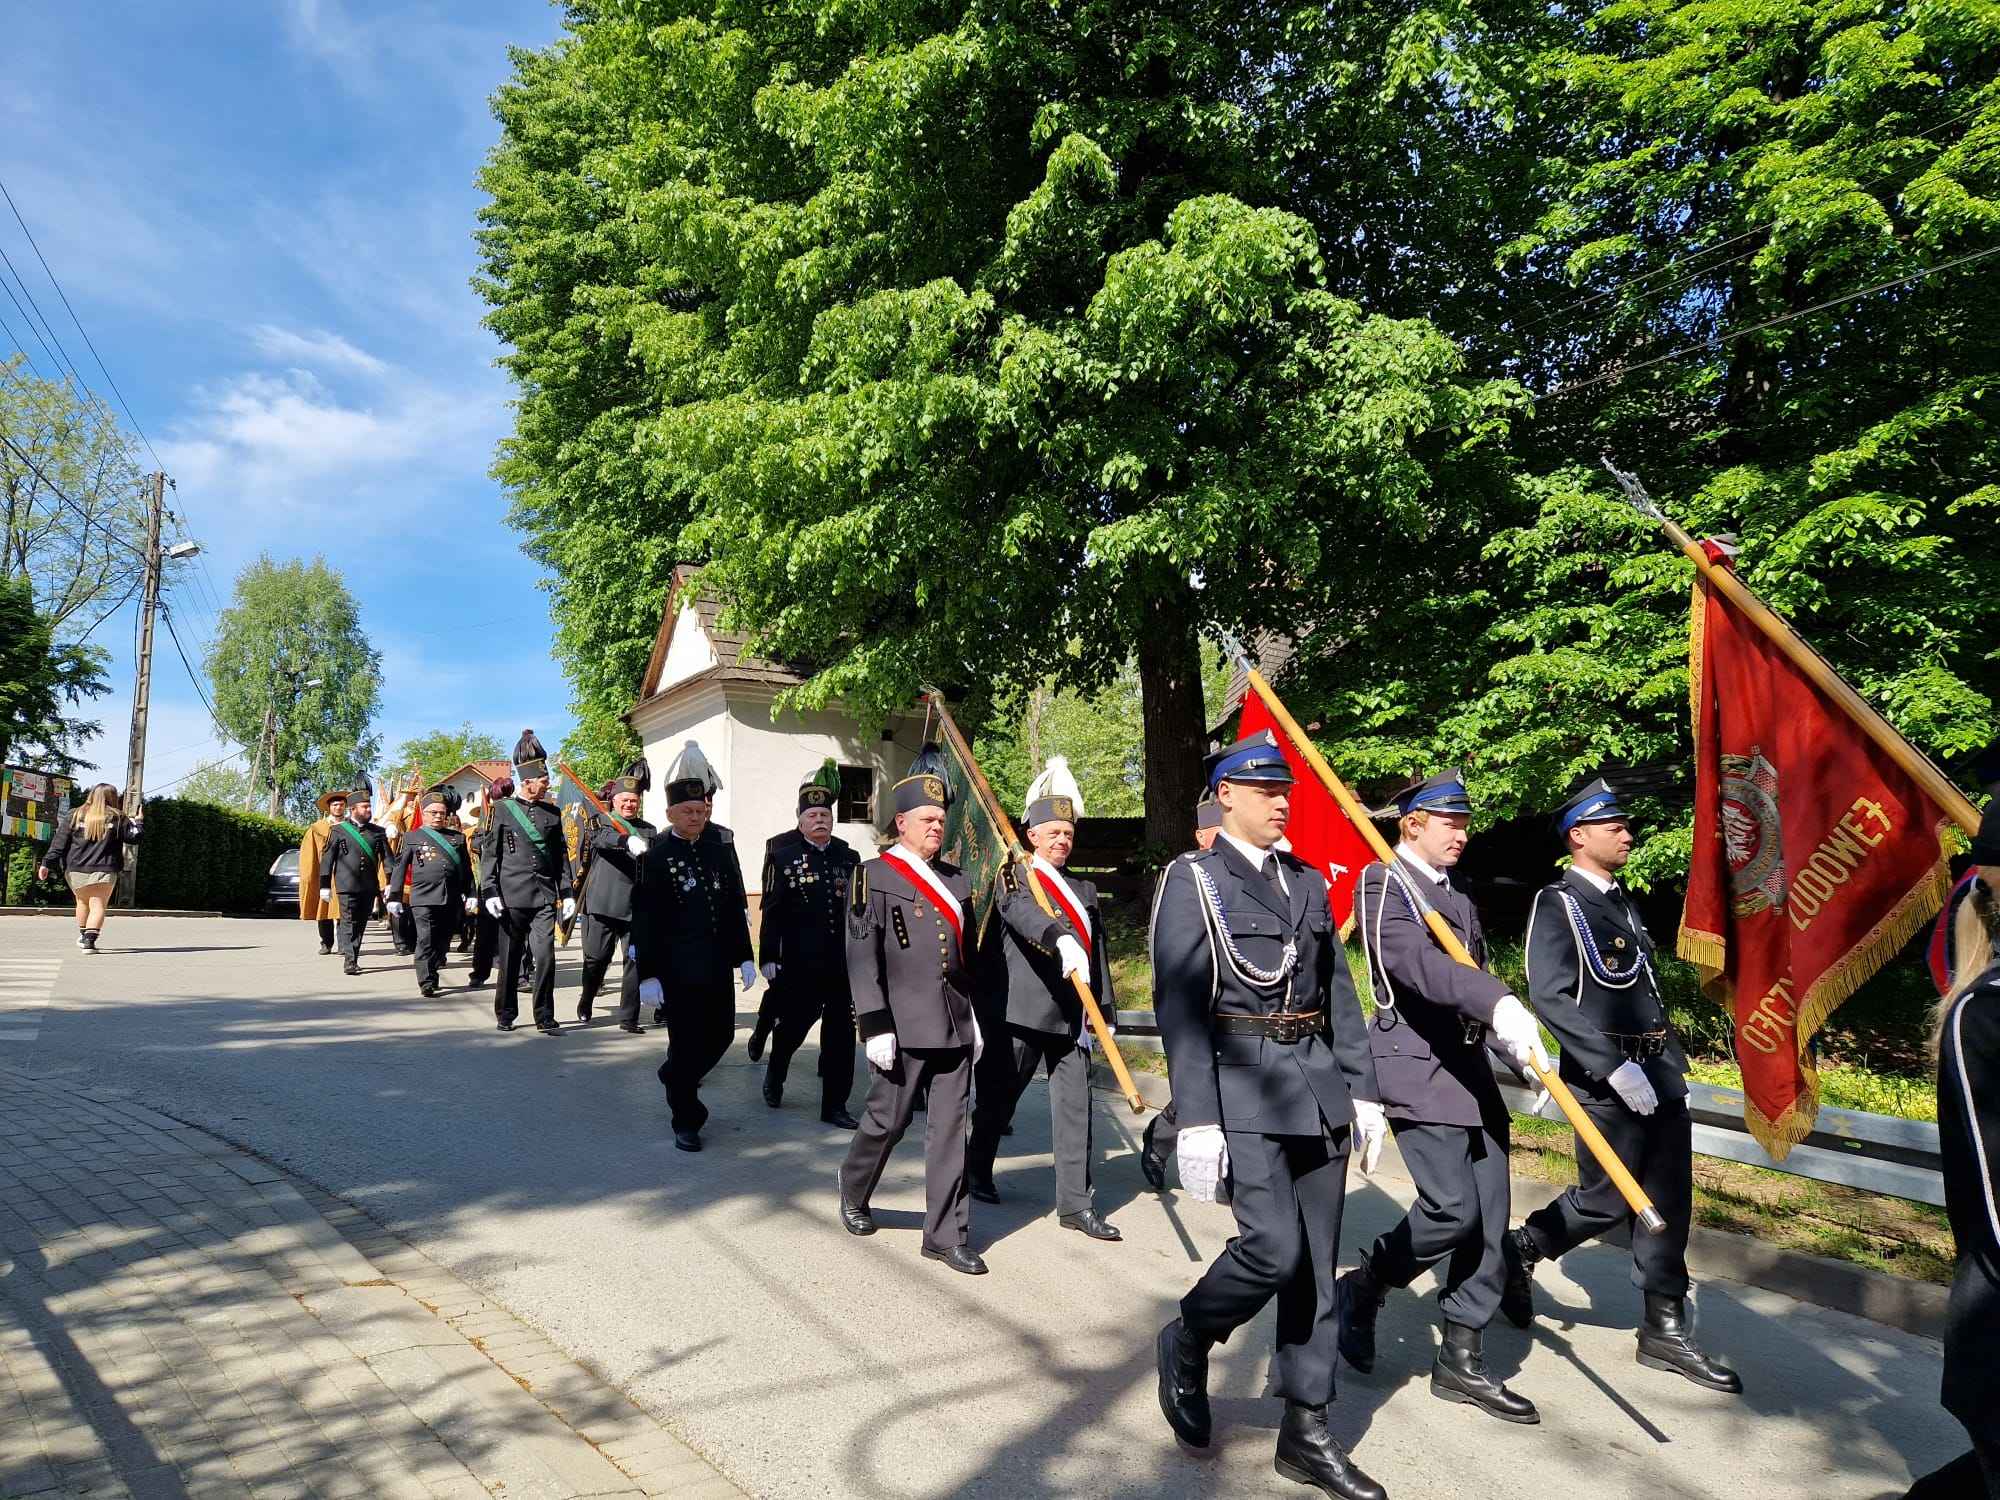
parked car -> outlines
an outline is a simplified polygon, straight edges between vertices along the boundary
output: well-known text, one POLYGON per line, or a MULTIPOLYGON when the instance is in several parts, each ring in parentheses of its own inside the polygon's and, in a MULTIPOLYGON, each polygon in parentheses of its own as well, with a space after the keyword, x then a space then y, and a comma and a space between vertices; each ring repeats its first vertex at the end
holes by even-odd
POLYGON ((299 905, 299 866, 300 852, 296 847, 282 851, 270 868, 264 905, 267 915, 282 915, 288 908, 295 915, 299 905))

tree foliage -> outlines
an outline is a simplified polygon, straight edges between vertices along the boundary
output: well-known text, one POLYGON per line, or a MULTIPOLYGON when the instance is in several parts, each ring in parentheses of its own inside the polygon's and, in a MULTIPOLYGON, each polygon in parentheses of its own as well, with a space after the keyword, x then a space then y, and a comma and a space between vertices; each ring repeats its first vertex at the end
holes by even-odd
MULTIPOLYGON (((584 733, 610 735, 638 679, 673 562, 693 559, 763 652, 817 669, 801 696, 884 711, 932 682, 963 698, 998 748, 1022 713, 1069 690, 1122 714, 1121 673, 1137 670, 1149 822, 1181 836, 1201 715, 1197 638, 1272 627, 1302 642, 1283 690, 1347 775, 1383 788, 1446 761, 1466 761, 1490 817, 1544 808, 1599 765, 1685 761, 1687 566, 1618 501, 1597 459, 1607 453, 1695 530, 1738 534, 1745 574, 1921 746, 1947 756, 1996 732, 1996 260, 1958 264, 2000 244, 2000 7, 1987 0, 1612 0, 1576 9, 1385 0, 1318 11, 1111 2, 992 6, 583 0, 556 47, 518 55, 486 172, 482 286, 522 400, 498 467, 532 551, 548 565, 584 733)), ((1669 876, 1685 853, 1685 830, 1662 807, 1641 870, 1669 876)))
POLYGON ((431 781, 447 776, 469 762, 502 759, 505 753, 500 742, 489 733, 476 730, 468 719, 455 730, 437 730, 403 741, 391 758, 393 767, 400 770, 418 766, 431 781))
POLYGON ((379 738, 369 729, 379 705, 380 659, 360 626, 358 605, 339 574, 319 558, 276 563, 266 554, 240 571, 205 658, 219 725, 232 739, 256 752, 271 725, 270 751, 260 771, 260 784, 275 786, 281 808, 300 820, 311 821, 316 797, 328 787, 347 787, 379 757, 379 738))
POLYGON ((35 603, 60 641, 86 640, 104 620, 136 595, 143 584, 147 510, 135 445, 102 402, 67 383, 42 380, 30 371, 25 354, 15 353, 0 359, 0 478, 0 506, 4 506, 4 550, 0 570, 31 580, 35 603))
POLYGON ((80 707, 110 690, 104 676, 104 652, 91 646, 58 644, 53 622, 36 608, 33 586, 27 578, 0 573, 0 762, 14 761, 65 774, 93 765, 77 757, 78 748, 98 732, 99 724, 76 717, 80 707))

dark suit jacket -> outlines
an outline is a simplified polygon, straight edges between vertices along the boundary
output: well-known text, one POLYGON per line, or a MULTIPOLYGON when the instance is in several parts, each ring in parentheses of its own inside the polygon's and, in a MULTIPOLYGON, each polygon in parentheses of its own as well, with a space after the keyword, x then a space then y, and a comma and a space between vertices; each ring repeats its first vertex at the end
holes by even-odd
POLYGON ((1666 1051, 1643 1065, 1654 1090, 1662 1100, 1686 1097, 1687 1060, 1678 1036, 1673 1034, 1652 962, 1654 943, 1621 889, 1615 897, 1599 891, 1589 880, 1572 870, 1537 893, 1529 919, 1526 956, 1529 996, 1539 1020, 1557 1037, 1561 1050, 1559 1074, 1576 1091, 1604 1101, 1617 1097, 1605 1080, 1626 1059, 1605 1033, 1632 1035, 1668 1030, 1666 1051), (1572 900, 1607 972, 1601 978, 1587 960, 1583 940, 1570 918, 1572 900))
POLYGON ((566 841, 559 808, 551 801, 529 802, 513 798, 497 800, 489 811, 480 871, 482 899, 497 895, 508 909, 536 909, 553 906, 570 894, 566 841), (516 809, 533 823, 546 848, 537 847, 511 809, 516 809))
MULTIPOLYGON (((597 814, 589 841, 590 859, 583 879, 581 905, 585 913, 627 923, 633 919, 636 886, 641 858, 632 855, 626 845, 627 834, 607 818, 597 814)), ((657 836, 657 828, 636 816, 625 821, 632 832, 649 841, 657 836)))
POLYGON ((796 975, 846 974, 845 917, 849 885, 860 862, 858 854, 842 839, 831 837, 823 850, 794 832, 774 838, 767 847, 762 886, 760 962, 777 964, 796 975))
POLYGON ((1166 1051, 1179 1126, 1219 1124, 1225 1129, 1272 1135, 1319 1135, 1327 1126, 1337 1131, 1353 1119, 1352 1099, 1379 1100, 1376 1075, 1357 996, 1330 910, 1324 877, 1293 855, 1279 854, 1290 892, 1286 903, 1239 853, 1218 839, 1218 848, 1182 854, 1163 874, 1156 893, 1151 931, 1155 1013, 1166 1051), (1278 969, 1286 941, 1297 943, 1298 963, 1285 987, 1273 991, 1251 985, 1213 944, 1195 868, 1200 867, 1212 878, 1237 948, 1250 964, 1267 971, 1278 969), (1281 1009, 1323 1012, 1320 1030, 1297 1044, 1256 1036, 1217 1034, 1210 1026, 1210 1013, 1265 1015, 1281 1009))
MULTIPOLYGON (((1002 890, 1000 902, 1002 961, 991 970, 1003 992, 991 1009, 1009 1025, 1076 1038, 1084 1025, 1082 1004, 1071 979, 1064 973, 1055 948, 1060 935, 1079 936, 1057 906, 1053 916, 1045 912, 1026 885, 1026 870, 1009 870, 1011 884, 1002 890)), ((1064 880, 1088 931, 1082 937, 1090 955, 1091 990, 1108 1019, 1112 1019, 1114 999, 1105 934, 1097 893, 1091 881, 1065 873, 1064 880)))
POLYGON ((387 850, 387 832, 377 823, 367 822, 355 825, 367 843, 358 843, 339 821, 331 827, 321 858, 317 881, 321 888, 333 888, 339 895, 365 897, 371 908, 381 885, 387 850))
MULTIPOLYGON (((1370 960, 1377 1007, 1369 1037, 1385 1111, 1391 1118, 1448 1125, 1504 1127, 1508 1116, 1493 1073, 1484 1030, 1509 986, 1489 973, 1460 964, 1444 951, 1408 902, 1389 867, 1377 863, 1360 873, 1355 906, 1357 929, 1370 960), (1468 1026, 1479 1028, 1471 1042, 1465 1038, 1468 1026)), ((1399 871, 1443 917, 1479 964, 1487 962, 1487 948, 1471 898, 1448 884, 1440 887, 1420 869, 1399 858, 1399 871)))
POLYGON ((677 983, 711 984, 728 981, 732 969, 754 956, 745 913, 745 894, 733 845, 703 838, 691 843, 668 831, 653 837, 641 865, 635 898, 632 940, 641 979, 657 979, 670 988, 677 983))
POLYGON ((1981 1442, 2000 1446, 2000 1408, 1993 1395, 2000 1378, 2000 1221, 1993 1206, 2000 1193, 2000 965, 1998 961, 1948 1009, 1940 1040, 1938 1118, 1942 1169, 1949 1217, 1958 1253, 1944 1339, 1943 1405, 1981 1442))
POLYGON ((413 906, 448 906, 460 904, 474 889, 470 852, 464 835, 456 830, 417 828, 405 833, 401 848, 390 869, 389 888, 392 899, 401 899, 406 877, 409 882, 407 902, 413 906), (456 855, 456 861, 437 846, 433 833, 447 841, 456 855))
MULTIPOLYGON (((894 1032, 902 1049, 968 1047, 974 1043, 972 972, 958 936, 930 900, 920 896, 911 880, 881 858, 862 863, 851 882, 845 948, 848 975, 859 1031, 864 1038, 894 1032)), ((930 867, 962 905, 964 924, 973 922, 971 883, 958 868, 942 860, 933 860, 930 867)), ((973 943, 976 935, 967 931, 964 942, 973 943)))

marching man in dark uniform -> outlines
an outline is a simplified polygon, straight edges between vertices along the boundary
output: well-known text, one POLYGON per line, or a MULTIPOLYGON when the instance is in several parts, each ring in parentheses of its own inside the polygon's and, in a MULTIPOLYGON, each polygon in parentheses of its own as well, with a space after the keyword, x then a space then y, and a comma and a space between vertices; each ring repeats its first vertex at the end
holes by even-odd
POLYGON ((414 966, 420 994, 427 998, 438 994, 440 970, 461 909, 468 915, 476 909, 474 877, 466 838, 454 827, 446 827, 456 810, 458 793, 448 786, 430 790, 422 800, 422 823, 404 834, 402 847, 390 871, 391 919, 402 916, 405 887, 414 931, 414 966))
POLYGON ((524 731, 512 756, 518 784, 518 795, 489 805, 481 877, 482 905, 498 921, 500 972, 495 995, 497 1030, 514 1030, 523 960, 531 957, 534 971, 531 1003, 537 1030, 545 1035, 560 1035, 554 1008, 554 936, 559 906, 565 923, 573 914, 561 816, 554 804, 545 800, 550 784, 545 750, 532 731, 524 731))
POLYGON ((845 931, 847 896, 860 856, 832 832, 837 789, 815 778, 799 788, 796 832, 771 840, 764 867, 760 933, 762 972, 770 987, 764 1007, 776 1017, 762 1095, 772 1108, 780 1108, 791 1059, 815 1021, 820 1025, 821 1121, 849 1130, 858 1124, 847 1108, 854 1077, 855 1030, 846 959, 845 931))
POLYGON ((326 907, 338 895, 338 931, 345 975, 360 974, 358 961, 363 937, 380 891, 387 840, 384 828, 371 821, 373 791, 364 780, 347 799, 347 813, 329 831, 319 863, 318 882, 321 908, 326 907))
POLYGON ((1206 1387, 1208 1352, 1277 1298, 1272 1388, 1286 1402, 1274 1460, 1279 1474, 1349 1500, 1384 1500, 1386 1491, 1354 1465, 1327 1428, 1326 1407, 1334 1399, 1337 1333, 1335 1275, 1350 1148, 1371 1160, 1387 1134, 1364 1022, 1320 872, 1274 847, 1284 833, 1293 778, 1273 734, 1267 729, 1206 757, 1205 770, 1224 817, 1213 849, 1183 854, 1164 871, 1155 899, 1151 935, 1156 1013, 1169 1067, 1179 1125, 1176 1151, 1182 1184, 1196 1201, 1213 1201, 1226 1184, 1239 1232, 1182 1301, 1179 1317, 1162 1328, 1157 1344, 1160 1404, 1177 1437, 1194 1448, 1207 1448, 1212 1430, 1206 1387))
POLYGON ((1022 824, 1033 851, 1032 867, 1052 912, 1027 888, 1028 874, 1009 867, 1000 903, 1005 988, 1001 1006, 988 1011, 1004 1015, 1005 1035, 993 1040, 1007 1054, 982 1078, 968 1153, 969 1193, 980 1202, 1000 1202, 992 1177, 999 1141, 1034 1073, 1047 1069, 1059 1224, 1097 1240, 1119 1240, 1120 1232, 1094 1210, 1090 1191, 1091 1109, 1086 1022, 1072 975, 1085 980, 1109 1021, 1115 1010, 1105 934, 1095 886, 1064 871, 1082 811, 1075 784, 1060 756, 1030 790, 1022 824))
POLYGON ((639 1021, 639 977, 637 964, 622 955, 630 945, 639 868, 658 829, 640 816, 643 794, 651 788, 651 768, 643 756, 610 784, 609 816, 598 814, 590 831, 590 861, 581 889, 583 960, 577 1019, 586 1023, 592 1018, 594 1001, 614 956, 622 956, 618 1029, 631 1034, 644 1034, 639 1021))
POLYGON ((985 1274, 985 1261, 969 1247, 965 1133, 972 1068, 984 1045, 973 1010, 965 927, 973 920, 971 883, 958 868, 940 859, 949 789, 941 775, 919 774, 904 778, 893 787, 897 844, 861 866, 851 885, 845 950, 856 1016, 872 1072, 861 1121, 840 1171, 840 1215, 849 1233, 868 1236, 877 1229, 868 1208, 892 1150, 907 1130, 921 1095, 926 1101, 925 1150, 926 1207, 921 1254, 964 1274, 985 1274))
POLYGON ((640 978, 639 1001, 653 1006, 669 1032, 668 1053, 657 1074, 667 1094, 675 1146, 691 1153, 702 1149, 700 1133, 710 1114, 699 1096, 699 1084, 727 1051, 735 1028, 731 969, 740 969, 743 990, 749 990, 756 980, 743 885, 733 846, 705 838, 709 788, 699 776, 683 775, 679 761, 666 787, 668 830, 652 839, 641 862, 630 947, 640 978))
MULTIPOLYGON (((1668 1223, 1663 1234, 1632 1233, 1633 1280, 1644 1296, 1644 1321, 1638 1333, 1637 1361, 1651 1368, 1673 1371, 1706 1388, 1733 1393, 1743 1388, 1736 1372, 1708 1358, 1691 1337, 1685 1299, 1690 1284, 1685 1255, 1692 1217, 1691 1138, 1685 1052, 1669 1021, 1652 959, 1654 947, 1635 906, 1616 879, 1633 848, 1628 816, 1602 778, 1592 781, 1557 810, 1556 826, 1572 864, 1562 879, 1538 891, 1530 916, 1526 953, 1528 986, 1536 1014, 1559 1039, 1561 1076, 1668 1223)), ((1520 1328, 1532 1322, 1532 1266, 1634 1220, 1629 1208, 1592 1155, 1578 1151, 1579 1184, 1527 1219, 1504 1243, 1510 1268, 1501 1310, 1520 1328)))
MULTIPOLYGON (((1170 1099, 1147 1123, 1143 1131, 1140 1158, 1141 1170, 1149 1185, 1157 1191, 1165 1191, 1167 1160, 1176 1154, 1178 1127, 1174 1102, 1170 1099)), ((1195 850, 1204 852, 1212 848, 1220 830, 1222 819, 1220 805, 1206 793, 1196 807, 1195 850)))
POLYGON ((1438 773, 1397 795, 1400 835, 1395 865, 1371 864, 1359 875, 1355 910, 1377 1003, 1369 1038, 1384 1109, 1419 1196, 1409 1213, 1360 1257, 1359 1267, 1340 1280, 1341 1351, 1364 1374, 1375 1364, 1375 1316, 1389 1289, 1408 1286, 1424 1269, 1441 1263, 1439 1304, 1446 1324, 1431 1376, 1432 1394, 1520 1424, 1540 1421, 1536 1407, 1486 1371, 1483 1359, 1483 1332, 1498 1311, 1507 1271, 1502 1248, 1509 1218, 1509 1115, 1492 1071, 1489 1048, 1527 1074, 1530 1062, 1548 1065, 1534 1020, 1505 983, 1484 970, 1458 963, 1438 945, 1419 914, 1425 905, 1436 909, 1483 967, 1488 954, 1475 906, 1448 876, 1463 854, 1473 805, 1456 769, 1438 773))

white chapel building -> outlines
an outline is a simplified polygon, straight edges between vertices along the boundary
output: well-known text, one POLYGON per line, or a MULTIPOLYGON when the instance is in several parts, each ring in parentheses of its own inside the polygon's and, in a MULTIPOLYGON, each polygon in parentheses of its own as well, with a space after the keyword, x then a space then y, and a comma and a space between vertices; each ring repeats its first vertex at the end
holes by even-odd
POLYGON ((921 747, 923 712, 899 713, 871 736, 836 701, 821 710, 772 712, 779 693, 804 681, 807 675, 745 653, 745 637, 718 628, 719 605, 702 593, 692 566, 678 567, 635 707, 627 715, 653 771, 653 786, 644 799, 643 816, 664 828, 664 791, 669 769, 688 739, 697 741, 723 783, 715 798, 713 819, 733 830, 753 904, 768 838, 796 826, 797 788, 831 756, 840 767, 842 787, 834 831, 868 859, 887 841, 892 824, 889 790, 921 747))

